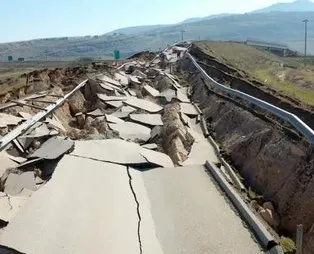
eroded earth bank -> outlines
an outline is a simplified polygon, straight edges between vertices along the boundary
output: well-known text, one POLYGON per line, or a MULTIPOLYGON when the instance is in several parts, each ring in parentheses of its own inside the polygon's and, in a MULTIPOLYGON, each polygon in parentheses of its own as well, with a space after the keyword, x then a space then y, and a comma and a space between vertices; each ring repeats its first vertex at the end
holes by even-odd
POLYGON ((313 176, 314 168, 314 156, 306 142, 292 131, 286 129, 278 124, 275 120, 268 117, 262 112, 250 108, 236 101, 213 92, 208 88, 209 84, 196 69, 187 57, 178 64, 178 74, 191 89, 192 102, 198 103, 206 119, 212 135, 225 153, 225 157, 237 170, 244 179, 246 185, 262 196, 262 200, 257 198, 258 206, 254 200, 252 204, 259 211, 265 201, 271 201, 278 215, 268 221, 278 232, 295 234, 297 225, 303 224, 305 232, 305 253, 314 253, 314 234, 313 230, 314 216, 314 180, 313 176))

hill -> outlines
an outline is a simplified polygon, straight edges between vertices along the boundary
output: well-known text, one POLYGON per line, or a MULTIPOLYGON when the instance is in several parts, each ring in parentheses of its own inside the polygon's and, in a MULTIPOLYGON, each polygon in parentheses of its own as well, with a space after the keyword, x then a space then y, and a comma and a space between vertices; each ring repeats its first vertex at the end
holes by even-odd
POLYGON ((128 27, 114 30, 108 33, 107 34, 107 35, 120 34, 129 35, 133 35, 150 31, 154 29, 165 27, 171 25, 149 25, 145 26, 142 26, 128 27))
MULTIPOLYGON (((173 43, 181 39, 181 29, 185 30, 184 38, 195 40, 224 40, 243 41, 249 38, 260 39, 258 40, 286 43, 294 50, 303 51, 304 43, 304 25, 301 21, 307 18, 314 21, 314 12, 271 12, 269 13, 252 13, 240 15, 233 15, 204 20, 197 22, 193 22, 164 26, 159 26, 152 28, 144 27, 142 31, 135 34, 126 34, 120 33, 106 34, 99 36, 71 37, 46 39, 0 44, 0 58, 7 59, 7 55, 13 55, 14 58, 23 57, 28 60, 70 60, 77 59, 81 57, 106 58, 111 58, 115 49, 120 49, 122 57, 126 57, 143 50, 157 51, 169 44, 173 43)), ((314 30, 313 26, 309 25, 308 43, 309 47, 308 52, 314 54, 314 30)))
POLYGON ((269 53, 261 51, 249 46, 243 44, 226 42, 210 42, 204 41, 196 43, 196 44, 202 51, 220 62, 236 69, 241 73, 243 78, 253 79, 257 80, 275 91, 283 97, 287 96, 302 103, 304 105, 314 106, 314 65, 310 62, 306 65, 297 59, 291 58, 281 58, 269 53))
POLYGON ((290 3, 281 3, 275 4, 271 6, 258 10, 257 10, 252 13, 271 12, 307 12, 314 11, 314 4, 312 1, 306 0, 297 0, 297 1, 290 3))

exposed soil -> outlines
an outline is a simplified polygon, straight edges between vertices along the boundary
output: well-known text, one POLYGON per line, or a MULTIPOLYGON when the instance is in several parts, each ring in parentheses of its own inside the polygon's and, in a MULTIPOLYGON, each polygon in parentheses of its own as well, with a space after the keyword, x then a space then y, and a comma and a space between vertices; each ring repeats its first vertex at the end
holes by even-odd
POLYGON ((154 58, 157 54, 153 52, 147 51, 144 51, 137 53, 128 58, 129 59, 134 59, 146 61, 150 61, 154 59, 154 58))
POLYGON ((259 117, 237 105, 214 94, 208 89, 204 80, 199 73, 192 72, 193 68, 189 60, 186 59, 181 61, 179 67, 181 74, 188 75, 187 83, 192 87, 192 101, 198 102, 210 127, 216 140, 225 151, 229 161, 235 166, 245 180, 246 185, 250 186, 259 193, 263 195, 264 199, 272 202, 275 206, 280 218, 279 230, 283 233, 288 232, 294 236, 297 224, 303 224, 305 232, 305 253, 314 253, 314 233, 310 231, 314 221, 314 181, 313 177, 314 167, 314 154, 309 155, 308 146, 297 139, 288 136, 276 125, 259 117))

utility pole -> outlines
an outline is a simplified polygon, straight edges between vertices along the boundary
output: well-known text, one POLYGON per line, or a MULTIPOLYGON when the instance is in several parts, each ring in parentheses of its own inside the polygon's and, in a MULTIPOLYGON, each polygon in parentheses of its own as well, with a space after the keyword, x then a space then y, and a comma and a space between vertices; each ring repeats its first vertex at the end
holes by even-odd
POLYGON ((307 54, 307 25, 309 21, 310 20, 306 19, 301 22, 304 22, 305 26, 305 49, 304 54, 306 58, 307 54))
POLYGON ((185 40, 184 39, 184 33, 187 32, 183 29, 179 32, 181 32, 181 41, 185 40))

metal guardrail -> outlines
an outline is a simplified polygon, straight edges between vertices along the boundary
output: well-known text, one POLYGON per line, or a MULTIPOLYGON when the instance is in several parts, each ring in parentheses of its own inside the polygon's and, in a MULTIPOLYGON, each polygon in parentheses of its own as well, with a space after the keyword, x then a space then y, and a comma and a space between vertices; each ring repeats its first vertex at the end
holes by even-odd
POLYGON ((72 91, 56 101, 26 121, 1 138, 0 141, 0 151, 1 151, 13 140, 24 133, 31 127, 36 123, 50 114, 59 107, 77 91, 81 88, 86 84, 87 80, 85 80, 75 87, 72 91))
POLYGON ((285 121, 290 123, 293 126, 308 140, 312 147, 314 146, 314 131, 299 118, 295 115, 287 111, 282 109, 262 100, 249 95, 242 92, 225 86, 220 84, 208 75, 201 67, 196 61, 191 54, 187 52, 186 55, 188 56, 195 66, 210 82, 213 87, 232 97, 236 97, 246 101, 275 115, 285 121))

